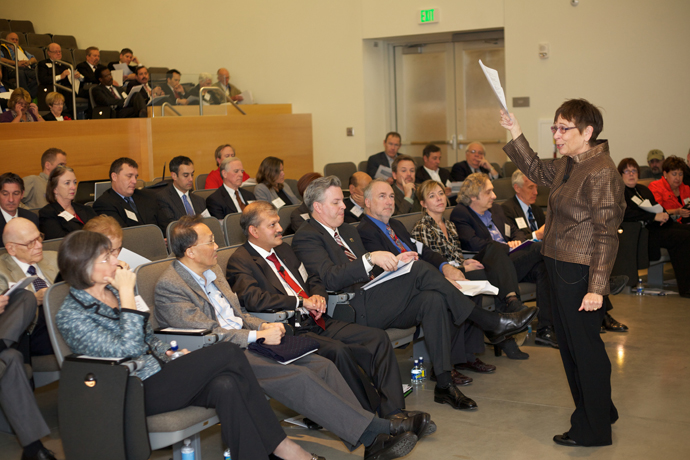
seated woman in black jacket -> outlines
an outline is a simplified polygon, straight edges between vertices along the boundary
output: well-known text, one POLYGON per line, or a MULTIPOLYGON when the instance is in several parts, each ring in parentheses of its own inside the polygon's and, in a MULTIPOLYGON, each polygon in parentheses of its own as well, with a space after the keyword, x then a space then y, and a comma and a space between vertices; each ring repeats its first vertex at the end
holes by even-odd
POLYGON ((39 230, 45 234, 45 239, 52 239, 61 238, 74 231, 81 230, 86 222, 97 215, 91 207, 72 202, 76 193, 77 187, 77 181, 73 169, 66 166, 58 166, 51 172, 46 189, 46 197, 48 204, 39 211, 39 230))
POLYGON ((618 170, 626 187, 624 192, 627 206, 625 211, 624 222, 640 222, 649 230, 649 260, 656 260, 660 258, 660 247, 668 250, 676 277, 680 295, 684 297, 690 297, 690 226, 680 224, 671 219, 666 211, 655 212, 642 209, 643 201, 647 199, 652 207, 657 204, 653 194, 646 186, 637 183, 639 174, 639 165, 633 158, 625 158, 618 164, 618 170))

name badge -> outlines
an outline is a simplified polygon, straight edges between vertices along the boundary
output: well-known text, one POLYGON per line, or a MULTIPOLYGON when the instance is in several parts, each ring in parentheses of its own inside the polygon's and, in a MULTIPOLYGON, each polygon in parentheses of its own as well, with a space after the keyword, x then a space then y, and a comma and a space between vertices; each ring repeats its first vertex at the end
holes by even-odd
POLYGON ((138 222, 138 221, 137 217, 135 213, 127 209, 125 209, 125 212, 128 219, 138 222))
POLYGON ((639 197, 635 196, 634 195, 631 199, 633 202, 639 206, 641 205, 643 201, 639 197))
POLYGON ((527 228, 528 226, 525 221, 525 219, 521 217, 517 217, 516 219, 516 223, 519 229, 527 228))
POLYGON ((74 219, 74 215, 71 214, 67 211, 63 211, 57 216, 61 217, 67 221, 74 219))
POLYGON ((445 185, 447 186, 445 187, 451 188, 452 186, 451 181, 449 180, 447 180, 445 185))
POLYGON ((272 204, 277 208, 279 209, 285 206, 285 202, 279 197, 272 201, 272 204))
POLYGON ((309 219, 310 217, 308 213, 302 213, 304 214, 300 214, 300 217, 304 219, 305 221, 309 219))
POLYGON ((308 277, 308 276, 307 272, 303 263, 302 263, 299 267, 298 271, 302 277, 303 281, 306 282, 308 277))
POLYGON ((150 312, 150 310, 146 303, 140 295, 136 295, 138 296, 135 296, 135 304, 137 311, 144 312, 150 312))
POLYGON ((360 207, 356 206, 351 209, 351 213, 357 217, 359 217, 362 215, 363 211, 360 207))
POLYGON ((505 236, 509 238, 511 235, 511 230, 509 225, 508 224, 504 224, 505 236))
POLYGON ((423 243, 414 239, 415 238, 411 238, 411 241, 416 245, 416 249, 417 253, 421 255, 423 250, 423 243))
POLYGON ((46 67, 50 69, 52 69, 53 65, 52 63, 48 62, 47 64, 46 62, 46 67))
POLYGON ((208 210, 206 208, 200 215, 205 218, 211 217, 211 216, 208 210))

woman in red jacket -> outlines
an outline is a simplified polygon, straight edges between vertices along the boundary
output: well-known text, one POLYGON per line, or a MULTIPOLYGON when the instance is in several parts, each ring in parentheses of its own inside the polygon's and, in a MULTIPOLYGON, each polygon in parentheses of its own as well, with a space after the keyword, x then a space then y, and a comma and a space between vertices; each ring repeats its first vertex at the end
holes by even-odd
POLYGON ((663 173, 662 178, 649 184, 649 188, 652 192, 657 202, 662 205, 668 214, 679 222, 686 224, 690 222, 690 186, 683 183, 684 163, 682 159, 676 156, 670 156, 664 160, 662 167, 663 173))

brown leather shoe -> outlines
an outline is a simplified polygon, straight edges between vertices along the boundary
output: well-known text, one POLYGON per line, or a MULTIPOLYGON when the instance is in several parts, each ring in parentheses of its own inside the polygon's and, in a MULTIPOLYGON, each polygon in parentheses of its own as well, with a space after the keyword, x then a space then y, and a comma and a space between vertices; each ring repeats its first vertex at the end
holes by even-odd
MULTIPOLYGON (((468 385, 473 382, 472 378, 464 375, 452 368, 451 373, 451 377, 454 384, 460 386, 464 386, 468 385)), ((433 370, 430 374, 430 381, 438 381, 433 370)))
POLYGON ((469 370, 480 373, 492 373, 496 370, 496 366, 484 363, 478 357, 474 362, 470 363, 465 363, 457 364, 453 367, 460 370, 469 370))

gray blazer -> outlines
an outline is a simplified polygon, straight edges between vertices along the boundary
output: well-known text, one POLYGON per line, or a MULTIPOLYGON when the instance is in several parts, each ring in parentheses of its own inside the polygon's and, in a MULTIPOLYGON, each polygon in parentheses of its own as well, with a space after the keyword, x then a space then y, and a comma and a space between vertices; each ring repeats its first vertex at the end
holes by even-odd
POLYGON ((155 288, 155 317, 162 327, 207 328, 212 330, 222 341, 229 341, 236 344, 242 348, 246 348, 248 344, 248 335, 250 330, 258 330, 264 321, 250 315, 240 304, 237 296, 231 289, 221 269, 217 264, 212 270, 216 275, 215 284, 232 306, 235 314, 243 319, 243 326, 242 330, 225 329, 220 327, 213 307, 205 292, 185 268, 180 261, 176 260, 161 276, 155 288))
POLYGON ((45 196, 49 177, 45 172, 42 172, 38 175, 31 175, 23 178, 25 189, 25 191, 21 201, 28 209, 36 208, 42 208, 48 204, 47 200, 45 196))
MULTIPOLYGON (((27 276, 8 253, 0 255, 0 293, 8 288, 10 283, 16 283, 27 276)), ((43 259, 37 264, 47 279, 49 285, 52 285, 59 272, 57 264, 57 251, 43 251, 43 259)), ((32 292, 35 290, 32 283, 26 288, 32 292)))
MULTIPOLYGON (((277 192, 273 189, 269 189, 265 184, 261 183, 256 185, 254 189, 254 194, 257 200, 271 202, 277 198, 278 198, 277 192)), ((285 184, 283 188, 284 193, 286 194, 291 201, 291 203, 284 203, 287 205, 301 204, 301 202, 294 193, 289 185, 285 184)))

